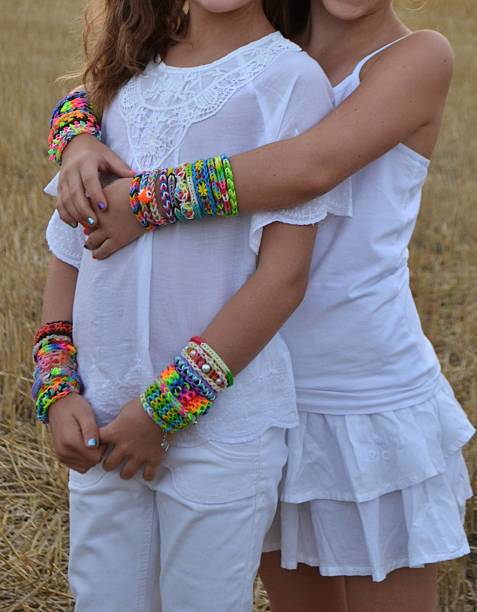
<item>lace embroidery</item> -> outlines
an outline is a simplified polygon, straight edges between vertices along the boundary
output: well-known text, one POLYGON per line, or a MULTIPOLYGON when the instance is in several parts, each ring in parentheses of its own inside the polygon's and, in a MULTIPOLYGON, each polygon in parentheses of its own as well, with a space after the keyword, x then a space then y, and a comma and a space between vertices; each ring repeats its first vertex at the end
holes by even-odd
POLYGON ((181 142, 191 125, 209 118, 218 112, 233 95, 238 90, 254 80, 274 61, 283 53, 290 50, 299 51, 299 47, 276 33, 253 45, 248 45, 240 52, 206 66, 191 68, 177 68, 155 63, 149 64, 144 73, 131 79, 123 88, 119 95, 119 104, 121 115, 127 127, 129 144, 138 168, 149 169, 162 163, 181 142))

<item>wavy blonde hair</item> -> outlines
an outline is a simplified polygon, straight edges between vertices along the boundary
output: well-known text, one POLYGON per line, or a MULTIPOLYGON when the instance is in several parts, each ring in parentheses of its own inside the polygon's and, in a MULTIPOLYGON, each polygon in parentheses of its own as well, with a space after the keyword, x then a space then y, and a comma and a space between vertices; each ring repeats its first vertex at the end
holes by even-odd
MULTIPOLYGON (((184 9, 184 0, 92 0, 85 13, 85 24, 83 34, 83 40, 85 55, 85 63, 81 73, 83 83, 89 94, 92 104, 99 113, 110 103, 117 92, 132 76, 142 73, 149 62, 159 56, 164 57, 171 46, 181 39, 187 29, 188 13, 184 9)), ((270 22, 286 36, 293 35, 308 13, 310 0, 264 0, 264 9, 270 22)))

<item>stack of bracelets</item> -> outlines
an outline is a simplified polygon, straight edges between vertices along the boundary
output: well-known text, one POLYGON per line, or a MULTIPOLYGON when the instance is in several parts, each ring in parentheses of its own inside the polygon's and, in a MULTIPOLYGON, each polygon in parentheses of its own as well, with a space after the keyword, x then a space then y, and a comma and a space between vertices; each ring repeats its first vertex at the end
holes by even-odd
MULTIPOLYGON (((199 337, 193 337, 188 344, 169 366, 163 370, 158 380, 150 385, 140 397, 141 405, 154 422, 163 430, 162 449, 168 450, 167 433, 175 433, 196 423, 200 416, 206 414, 220 392, 233 385, 234 380, 232 373, 217 353, 199 337)), ((55 321, 44 325, 36 332, 34 340, 33 357, 35 365, 32 395, 35 402, 37 419, 47 425, 49 409, 53 403, 72 393, 82 393, 83 385, 77 370, 77 351, 72 339, 72 324, 67 321, 55 321)))
POLYGON ((77 351, 72 339, 72 324, 68 321, 55 321, 43 325, 35 334, 33 351, 32 355, 35 363, 34 378, 32 389, 32 396, 35 402, 37 419, 44 423, 48 423, 48 414, 50 406, 56 401, 72 393, 82 393, 83 386, 77 370, 77 351))
POLYGON ((217 156, 212 158, 198 160, 193 163, 184 163, 179 166, 143 172, 135 176, 131 181, 130 196, 131 209, 139 223, 147 230, 152 230, 164 225, 201 219, 206 216, 230 217, 238 215, 238 205, 231 164, 228 156, 217 156))
MULTIPOLYGON (((131 209, 139 223, 147 230, 154 230, 164 225, 195 220, 208 216, 232 217, 238 215, 238 205, 232 168, 229 158, 224 155, 182 164, 175 168, 165 168, 139 173, 131 180, 130 195, 131 209)), ((61 164, 63 151, 71 139, 80 134, 87 132, 101 140, 101 127, 88 100, 87 92, 79 91, 69 94, 58 103, 52 113, 49 138, 49 159, 61 164)))
POLYGON ((62 154, 65 148, 72 138, 80 134, 90 134, 101 140, 101 126, 89 102, 86 92, 82 91, 78 91, 70 94, 63 98, 52 111, 50 123, 50 130, 48 142, 49 148, 48 153, 50 161, 56 161, 57 165, 61 165, 62 154))
POLYGON ((165 368, 157 381, 150 385, 140 397, 141 404, 149 416, 163 429, 164 433, 175 433, 197 423, 198 417, 207 413, 220 391, 232 386, 234 380, 232 373, 217 353, 199 337, 193 337, 189 343, 175 359, 173 363, 165 368))

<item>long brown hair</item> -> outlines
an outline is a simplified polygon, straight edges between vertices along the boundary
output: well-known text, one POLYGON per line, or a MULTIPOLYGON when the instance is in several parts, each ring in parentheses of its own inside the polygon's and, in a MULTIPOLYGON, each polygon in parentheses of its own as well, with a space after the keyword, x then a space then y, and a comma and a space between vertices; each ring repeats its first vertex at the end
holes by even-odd
POLYGON ((302 32, 308 21, 310 13, 310 0, 264 0, 264 9, 267 16, 276 29, 280 30, 285 37, 293 37, 302 32))
MULTIPOLYGON (((149 62, 159 56, 164 57, 169 47, 179 40, 187 29, 188 15, 183 9, 185 0, 92 0, 85 14, 85 25, 83 35, 85 55, 85 64, 82 73, 82 80, 88 92, 95 109, 100 112, 109 104, 119 89, 133 76, 141 73, 149 62)), ((310 0, 263 0, 265 13, 272 24, 286 36, 294 36, 305 24, 308 16, 310 0)))

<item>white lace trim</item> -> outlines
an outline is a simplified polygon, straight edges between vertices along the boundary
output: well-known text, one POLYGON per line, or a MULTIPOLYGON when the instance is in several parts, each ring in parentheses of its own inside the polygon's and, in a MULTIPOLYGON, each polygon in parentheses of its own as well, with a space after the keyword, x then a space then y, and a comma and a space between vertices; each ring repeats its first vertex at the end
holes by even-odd
POLYGON ((258 254, 262 237, 263 228, 271 223, 278 222, 293 225, 307 225, 319 223, 325 219, 329 213, 339 216, 352 216, 352 188, 350 180, 345 180, 331 191, 323 196, 318 197, 300 206, 293 208, 286 208, 274 211, 257 213, 252 216, 249 238, 249 244, 251 249, 258 254))
POLYGON ((161 63, 150 63, 144 73, 133 78, 124 86, 119 95, 119 104, 121 115, 127 127, 130 148, 138 168, 145 169, 157 166, 179 146, 191 125, 215 115, 238 90, 254 80, 283 53, 290 50, 299 51, 299 47, 276 32, 242 48, 209 65, 189 68, 174 68, 161 63))

